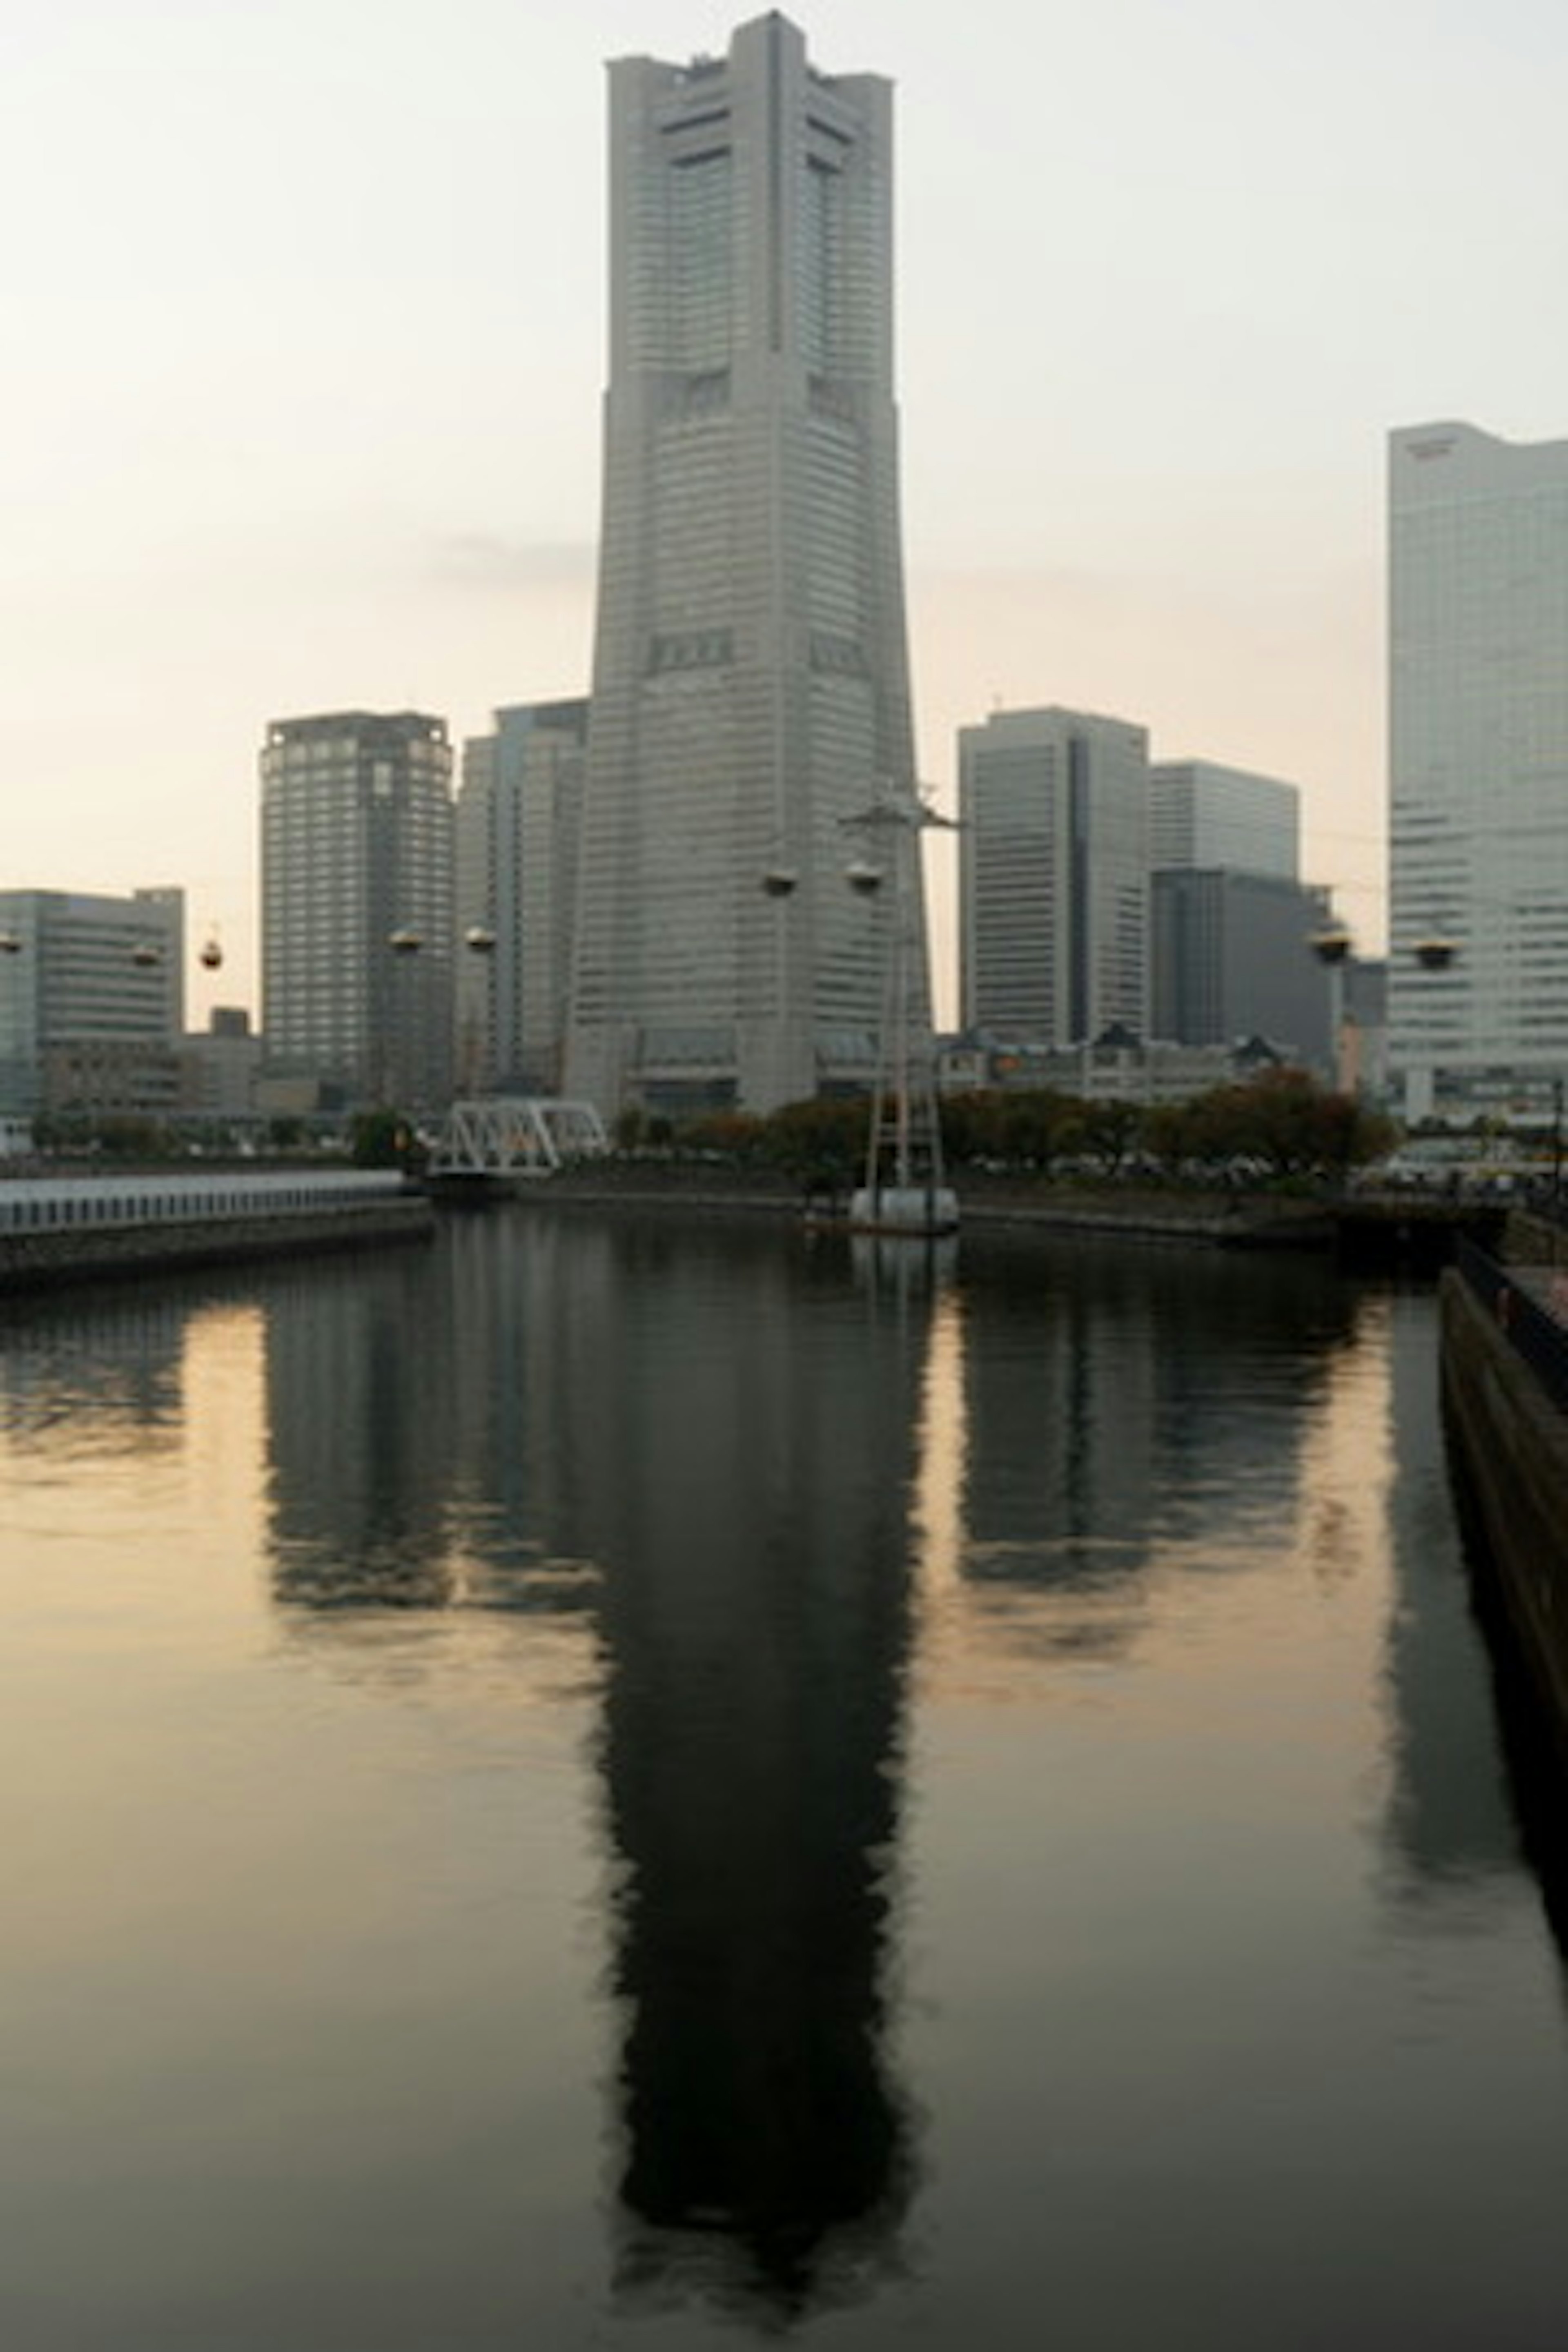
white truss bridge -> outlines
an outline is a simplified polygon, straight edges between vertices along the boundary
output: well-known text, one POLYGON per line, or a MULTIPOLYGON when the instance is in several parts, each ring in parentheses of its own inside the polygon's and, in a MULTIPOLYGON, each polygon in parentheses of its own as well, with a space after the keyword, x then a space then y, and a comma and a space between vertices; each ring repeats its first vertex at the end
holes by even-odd
POLYGON ((500 1180, 547 1176, 570 1161, 603 1154, 610 1146, 599 1112, 588 1102, 541 1097, 492 1097, 456 1101, 450 1108, 431 1153, 427 1174, 434 1180, 500 1180))

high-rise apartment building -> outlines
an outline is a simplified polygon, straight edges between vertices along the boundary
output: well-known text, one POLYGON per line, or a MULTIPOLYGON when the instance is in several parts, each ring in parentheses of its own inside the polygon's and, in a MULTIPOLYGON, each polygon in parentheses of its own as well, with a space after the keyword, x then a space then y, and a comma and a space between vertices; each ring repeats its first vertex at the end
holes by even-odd
POLYGON ((1149 1021, 1149 767, 1147 730, 1124 720, 1053 707, 994 714, 982 725, 960 730, 960 942, 963 1024, 1015 1042, 1061 1047, 1091 1040, 1116 1023, 1142 1037, 1149 1021))
POLYGON ((1153 867, 1202 867, 1273 876, 1295 882, 1299 876, 1300 793, 1295 786, 1273 778, 1202 759, 1154 762, 1150 769, 1151 857, 1153 867))
POLYGON ((184 894, 176 887, 159 887, 120 896, 31 889, 0 890, 0 1113, 26 1118, 42 1112, 66 1117, 165 1113, 179 1108, 179 1050, 184 1020, 184 894))
POLYGON ((1396 1095, 1408 1116, 1545 1107, 1568 1068, 1568 440, 1514 446, 1460 422, 1396 429, 1389 440, 1391 952, 1389 983, 1389 1063, 1396 1095))
POLYGON ((407 1108, 440 1108, 451 1093, 453 910, 451 755, 445 721, 420 714, 350 711, 273 722, 261 754, 261 943, 264 1038, 268 1071, 314 1081, 324 1105, 379 1103, 407 1108))
MULTIPOLYGON (((891 103, 885 79, 816 71, 798 30, 775 11, 740 27, 725 55, 679 66, 626 58, 610 67, 610 352, 598 614, 565 1088, 606 1108, 739 1104, 760 1110, 867 1076, 878 1027, 889 902, 847 886, 847 870, 867 856, 848 820, 913 782, 892 374, 891 103)), ((923 916, 913 983, 925 1004, 923 916)))
POLYGON ((457 814, 457 893, 460 950, 457 971, 458 1090, 552 1095, 560 1092, 575 918, 577 860, 589 705, 580 698, 497 709, 492 733, 466 742, 457 814))

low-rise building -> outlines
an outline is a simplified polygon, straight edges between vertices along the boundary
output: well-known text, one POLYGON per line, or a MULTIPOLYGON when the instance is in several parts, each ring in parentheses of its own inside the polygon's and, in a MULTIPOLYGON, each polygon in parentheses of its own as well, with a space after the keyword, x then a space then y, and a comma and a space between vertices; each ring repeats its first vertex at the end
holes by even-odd
POLYGON ((1122 1024, 1113 1024, 1095 1040, 1064 1047, 1005 1042, 966 1034, 938 1041, 938 1089, 946 1094, 980 1090, 1047 1090, 1089 1101, 1124 1101, 1143 1106, 1178 1102, 1254 1076, 1260 1066, 1301 1062, 1295 1048, 1255 1036, 1224 1045, 1191 1045, 1173 1040, 1143 1040, 1122 1024))
POLYGON ((181 1108, 205 1119, 245 1122, 257 1115, 257 1081, 262 1053, 262 1040, 252 1032, 249 1014, 243 1007, 214 1007, 206 1033, 190 1033, 184 1041, 181 1108))

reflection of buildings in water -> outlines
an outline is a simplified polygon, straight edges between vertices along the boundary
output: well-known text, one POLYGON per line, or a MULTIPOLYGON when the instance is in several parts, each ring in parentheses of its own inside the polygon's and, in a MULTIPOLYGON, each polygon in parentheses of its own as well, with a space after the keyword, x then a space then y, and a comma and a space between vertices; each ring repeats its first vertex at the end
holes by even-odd
POLYGON ((8 1497, 6 1533, 25 1549, 36 1533, 63 1546, 86 1545, 93 1576, 133 1577, 140 1591, 164 1577, 166 1598, 180 1586, 179 1545, 166 1528, 201 1537, 215 1561, 247 1560, 252 1541, 256 1465, 260 1441, 260 1318, 252 1297, 200 1277, 177 1280, 84 1287, 11 1305, 0 1338, 0 1445, 8 1497))
POLYGON ((312 1265, 308 1277, 269 1283, 265 1293, 268 1494, 276 1598, 321 1609, 358 1605, 440 1607, 451 1595, 449 1492, 458 1423, 451 1295, 425 1252, 397 1250, 312 1265))
MULTIPOLYGON (((308 1278, 271 1277, 265 1291, 268 1482, 278 1599, 315 1607, 401 1605, 567 1610, 585 1606, 598 1577, 594 1546, 613 1524, 621 1473, 605 1449, 603 1422, 615 1409, 614 1370, 623 1341, 667 1278, 709 1280, 726 1300, 738 1265, 777 1263, 780 1236, 729 1232, 715 1247, 689 1231, 521 1213, 446 1220, 433 1252, 313 1264, 308 1278)), ((907 1312, 906 1287, 876 1280, 871 1309, 880 1317, 907 1312)), ((842 1244, 806 1279, 842 1284, 842 1244)), ((913 1285, 912 1312, 923 1316, 928 1281, 913 1285)), ((679 1414, 684 1366, 665 1398, 679 1414)))
POLYGON ((613 1986, 621 2006, 621 2292, 635 2298, 690 2291, 779 2316, 854 2292, 885 2263, 907 2188, 907 2126, 884 2052, 901 1710, 910 1633, 908 1522, 913 1405, 930 1296, 857 1287, 841 1248, 804 1255, 794 1232, 694 1229, 529 1212, 452 1223, 427 1258, 372 1261, 269 1294, 267 1350, 276 1597, 314 1610, 354 1603, 594 1610, 601 1648, 605 1810, 616 1863, 613 1986))
POLYGON ((1198 1542, 1217 1560, 1263 1518, 1276 1524, 1289 1506, 1306 1417, 1302 1362, 1343 1344, 1352 1322, 1350 1298, 1316 1267, 1210 1253, 1078 1246, 1069 1254, 1039 1245, 1002 1255, 971 1254, 964 1284, 963 1572, 974 1587, 1026 1588, 1089 1605, 1114 1595, 1118 1608, 1076 1607, 1061 1619, 1059 1640, 1069 1646, 1119 1649, 1130 1631, 1126 1607, 1155 1547, 1198 1542))
POLYGON ((778 1244, 694 1266, 689 1249, 659 1266, 645 1235, 627 1238, 622 1297, 609 1297, 596 1417, 595 1548, 606 1565, 601 1620, 606 1672, 604 1763, 610 1835, 627 1873, 618 1896, 615 1987, 624 2005, 624 2294, 692 2292, 785 2315, 858 2290, 884 2264, 907 2189, 907 2127, 883 2053, 901 1709, 910 1632, 908 1499, 917 1320, 844 1294, 840 1277, 816 1292, 778 1244))
POLYGON ((274 1282, 266 1292, 269 1488, 276 1598, 311 1608, 470 1606, 573 1613, 592 1604, 595 1577, 584 1548, 581 1482, 596 1460, 585 1431, 601 1374, 594 1303, 614 1269, 602 1235, 556 1219, 499 1215, 446 1220, 433 1250, 314 1265, 308 1280, 274 1282))
POLYGON ((593 1223, 520 1213, 450 1220, 447 1238, 456 1341, 450 1370, 458 1449, 452 1493, 459 1596, 472 1605, 492 1608, 565 1610, 586 1605, 594 1597, 597 1576, 590 1550, 584 1488, 598 1469, 591 1433, 605 1334, 615 1324, 605 1300, 619 1281, 611 1238, 593 1223))
POLYGON ((176 1447, 183 1433, 185 1344, 194 1314, 204 1311, 193 1298, 136 1290, 115 1294, 75 1292, 16 1302, 8 1307, 0 1350, 0 1405, 5 1431, 38 1451, 56 1430, 76 1448, 85 1418, 90 1415, 97 1448, 109 1455, 121 1441, 142 1456, 158 1446, 176 1447))

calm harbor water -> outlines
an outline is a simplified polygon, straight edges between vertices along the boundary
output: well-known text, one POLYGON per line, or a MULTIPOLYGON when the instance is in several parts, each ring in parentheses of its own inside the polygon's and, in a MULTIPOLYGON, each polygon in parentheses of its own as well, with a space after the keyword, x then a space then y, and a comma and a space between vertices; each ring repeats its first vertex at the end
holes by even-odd
POLYGON ((32 2352, 500 2352, 502 2347, 714 2347, 788 2330, 816 2345, 1557 2352, 1568 2336, 1568 2021, 1551 1880, 1528 1849, 1445 1480, 1430 1296, 1347 1286, 1315 1264, 963 1239, 952 1265, 885 1265, 792 1231, 684 1227, 526 1210, 449 1223, 434 1247, 13 1306, 0 1326, 0 1590, 5 1612, 0 2341, 32 2352))

